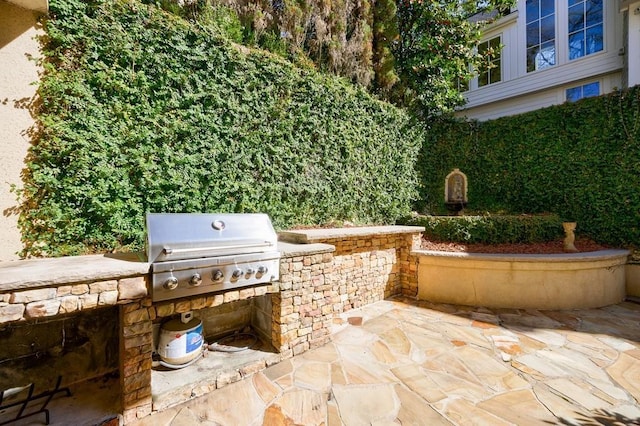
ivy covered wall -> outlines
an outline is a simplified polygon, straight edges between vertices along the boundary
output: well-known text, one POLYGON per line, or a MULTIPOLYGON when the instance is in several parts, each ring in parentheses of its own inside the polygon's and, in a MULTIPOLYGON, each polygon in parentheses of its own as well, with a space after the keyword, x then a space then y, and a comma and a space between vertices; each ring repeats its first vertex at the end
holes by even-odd
POLYGON ((277 228, 348 220, 358 223, 390 223, 410 211, 412 201, 417 197, 415 162, 422 136, 407 114, 374 98, 345 81, 293 66, 278 56, 233 45, 207 20, 190 22, 154 6, 133 0, 50 0, 50 19, 44 22, 48 37, 44 42, 45 68, 39 91, 42 101, 41 134, 31 151, 25 179, 20 223, 25 247, 23 255, 62 255, 118 249, 142 249, 144 242, 144 218, 146 212, 267 212, 277 228))
POLYGON ((418 210, 434 213, 444 213, 443 197, 445 176, 457 166, 469 179, 468 210, 477 212, 536 213, 547 212, 556 213, 566 220, 578 221, 578 233, 609 244, 640 247, 640 86, 628 90, 543 109, 524 114, 483 122, 445 122, 433 125, 427 133, 418 167, 424 185, 418 210))

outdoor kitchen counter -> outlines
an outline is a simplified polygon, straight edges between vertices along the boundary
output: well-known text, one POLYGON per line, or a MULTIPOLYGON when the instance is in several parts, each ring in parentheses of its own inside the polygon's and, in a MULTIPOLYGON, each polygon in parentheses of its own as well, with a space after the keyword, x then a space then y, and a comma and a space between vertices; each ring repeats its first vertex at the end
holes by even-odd
POLYGON ((329 240, 349 239, 398 234, 414 234, 424 232, 425 227, 415 226, 386 225, 388 226, 347 227, 345 228, 323 228, 307 229, 284 231, 278 233, 280 240, 289 242, 302 244, 317 243, 329 240))
MULTIPOLYGON (((0 262, 0 294, 20 290, 27 290, 81 283, 97 282, 107 280, 118 280, 123 278, 144 276, 150 272, 150 265, 146 260, 146 256, 142 253, 118 253, 114 254, 88 255, 53 258, 43 258, 0 262)), ((278 242, 278 249, 283 257, 293 257, 319 253, 333 252, 336 247, 326 244, 296 244, 284 242, 278 242)))
MULTIPOLYGON (((148 296, 148 278, 152 265, 147 262, 145 254, 141 253, 121 253, 32 259, 0 262, 0 324, 30 318, 49 316, 81 310, 92 309, 102 306, 119 304, 141 299, 148 296)), ((326 244, 297 244, 278 242, 278 248, 283 259, 334 252, 335 246, 326 244)))
POLYGON ((22 260, 5 262, 0 262, 0 324, 52 316, 95 309, 101 307, 130 303, 148 297, 147 278, 150 266, 139 253, 125 253, 22 260))
POLYGON ((86 282, 93 282, 145 275, 149 272, 150 266, 145 260, 145 256, 141 253, 119 253, 117 254, 89 255, 52 258, 45 258, 0 262, 0 293, 16 290, 21 290, 64 285, 86 282))
POLYGON ((302 256, 313 254, 329 253, 335 251, 335 246, 328 244, 317 243, 311 244, 298 244, 280 241, 279 240, 277 248, 283 258, 302 256))

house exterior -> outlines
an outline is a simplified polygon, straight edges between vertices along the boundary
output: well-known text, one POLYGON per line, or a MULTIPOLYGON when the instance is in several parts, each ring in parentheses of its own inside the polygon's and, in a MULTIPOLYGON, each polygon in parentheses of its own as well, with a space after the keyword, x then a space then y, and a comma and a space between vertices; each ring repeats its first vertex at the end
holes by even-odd
POLYGON ((31 141, 29 133, 35 121, 27 105, 35 99, 37 87, 33 83, 38 81, 40 69, 36 61, 29 59, 40 57, 40 48, 37 37, 44 33, 37 19, 48 10, 47 0, 0 0, 0 158, 3 162, 0 171, 0 261, 18 259, 17 253, 22 249, 21 237, 18 227, 18 202, 15 195, 11 190, 12 185, 22 186, 21 174, 31 141))
POLYGON ((609 93, 615 90, 640 84, 640 0, 518 0, 509 13, 490 22, 485 28, 479 50, 493 49, 495 53, 491 67, 477 71, 477 76, 470 81, 465 96, 467 103, 457 114, 471 119, 486 120, 525 112, 586 97, 609 93))

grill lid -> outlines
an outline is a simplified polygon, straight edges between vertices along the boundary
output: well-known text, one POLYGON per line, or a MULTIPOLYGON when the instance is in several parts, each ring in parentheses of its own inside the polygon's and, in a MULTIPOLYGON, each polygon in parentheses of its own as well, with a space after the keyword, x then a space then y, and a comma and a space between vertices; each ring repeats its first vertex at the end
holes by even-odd
POLYGON ((276 250, 277 242, 277 235, 267 214, 258 213, 226 213, 222 214, 212 213, 149 213, 146 218, 147 224, 147 251, 148 261, 152 263, 175 261, 179 260, 240 254, 266 252, 276 250))

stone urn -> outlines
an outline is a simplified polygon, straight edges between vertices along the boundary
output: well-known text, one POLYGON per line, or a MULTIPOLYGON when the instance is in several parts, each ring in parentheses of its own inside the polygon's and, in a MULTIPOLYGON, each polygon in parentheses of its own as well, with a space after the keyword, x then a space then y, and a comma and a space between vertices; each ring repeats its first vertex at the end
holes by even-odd
POLYGON ((575 240, 575 231, 577 224, 576 222, 563 222, 563 227, 565 234, 565 236, 563 248, 565 252, 574 253, 578 251, 574 244, 575 240))

